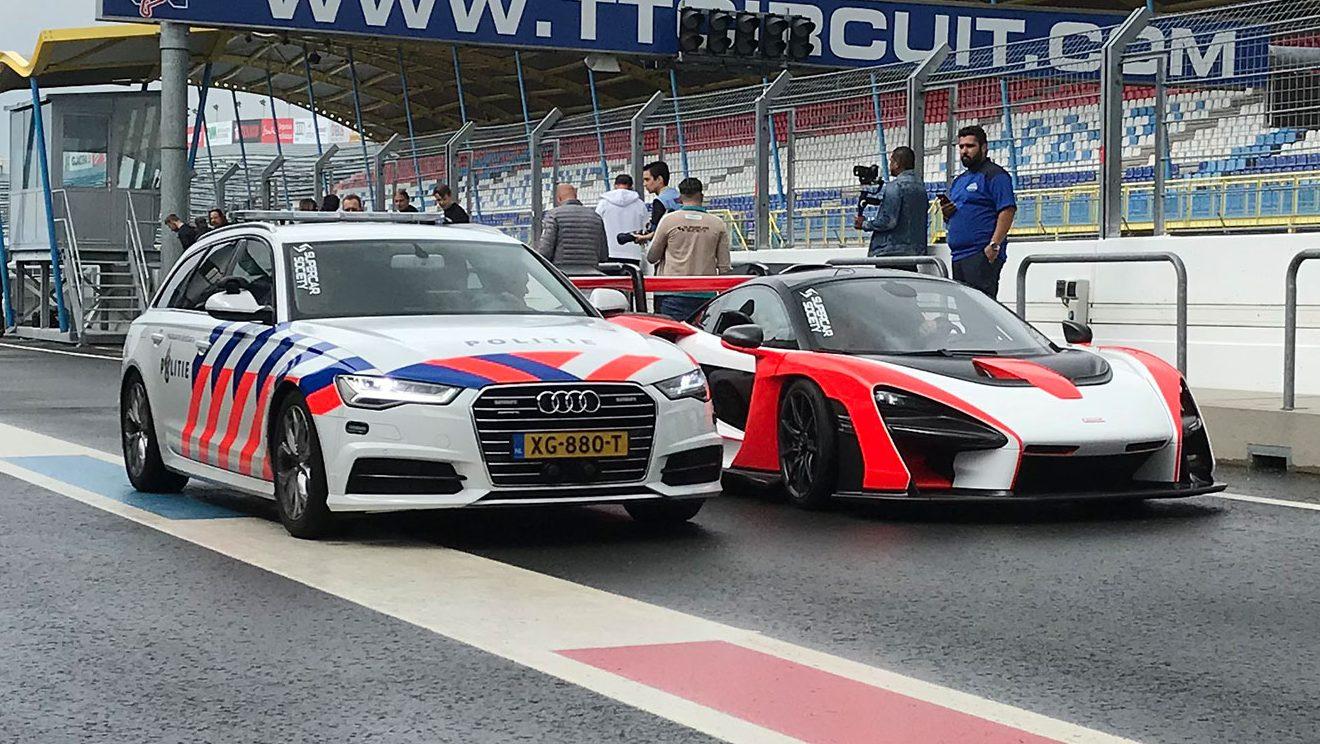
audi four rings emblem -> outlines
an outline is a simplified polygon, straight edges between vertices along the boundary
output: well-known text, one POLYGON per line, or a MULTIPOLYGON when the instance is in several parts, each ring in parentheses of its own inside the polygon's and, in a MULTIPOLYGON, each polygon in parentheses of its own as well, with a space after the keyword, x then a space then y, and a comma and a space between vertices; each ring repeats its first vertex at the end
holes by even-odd
POLYGON ((551 414, 574 414, 593 413, 599 411, 601 404, 601 399, 598 393, 590 390, 584 391, 579 390, 565 391, 543 391, 536 398, 538 408, 542 413, 551 414))

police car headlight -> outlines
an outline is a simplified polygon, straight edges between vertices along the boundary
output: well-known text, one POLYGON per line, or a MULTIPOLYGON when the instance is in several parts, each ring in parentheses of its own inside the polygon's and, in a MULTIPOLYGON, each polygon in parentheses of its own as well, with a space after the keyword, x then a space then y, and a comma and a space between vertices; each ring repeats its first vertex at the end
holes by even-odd
POLYGON ((454 400, 463 389, 458 387, 440 384, 409 381, 377 376, 357 375, 341 375, 336 377, 335 382, 340 396, 348 406, 378 410, 406 404, 446 405, 454 400))
POLYGON ((656 383, 655 386, 671 400, 677 400, 685 398, 693 398, 703 401, 709 400, 709 393, 705 374, 698 368, 681 375, 656 383))

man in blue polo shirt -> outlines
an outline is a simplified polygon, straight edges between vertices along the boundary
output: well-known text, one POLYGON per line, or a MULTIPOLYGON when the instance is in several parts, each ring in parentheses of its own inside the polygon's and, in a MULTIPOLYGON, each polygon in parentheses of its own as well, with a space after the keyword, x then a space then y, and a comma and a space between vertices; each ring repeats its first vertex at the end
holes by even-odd
POLYGON ((947 230, 947 240, 952 255, 954 279, 996 298, 998 293, 1000 275, 1006 256, 1006 240, 1016 212, 1016 203, 1011 176, 1002 168, 987 158, 986 132, 979 126, 967 126, 958 131, 958 145, 960 160, 966 170, 954 180, 947 196, 942 194, 939 198, 947 230))

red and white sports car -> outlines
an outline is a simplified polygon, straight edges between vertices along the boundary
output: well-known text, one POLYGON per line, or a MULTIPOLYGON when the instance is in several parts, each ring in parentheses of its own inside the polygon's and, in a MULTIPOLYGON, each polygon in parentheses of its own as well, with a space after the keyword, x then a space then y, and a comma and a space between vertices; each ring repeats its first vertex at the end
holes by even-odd
POLYGON ((804 507, 821 506, 833 496, 874 499, 1140 499, 1182 497, 1223 490, 1213 479, 1213 459, 1205 426, 1180 372, 1152 354, 1133 349, 1089 346, 1090 329, 1067 323, 1070 346, 1059 347, 999 303, 953 281, 903 271, 842 267, 808 269, 753 279, 716 297, 686 324, 642 315, 617 316, 613 321, 673 341, 701 364, 709 379, 729 473, 763 482, 780 481, 791 500, 804 507))

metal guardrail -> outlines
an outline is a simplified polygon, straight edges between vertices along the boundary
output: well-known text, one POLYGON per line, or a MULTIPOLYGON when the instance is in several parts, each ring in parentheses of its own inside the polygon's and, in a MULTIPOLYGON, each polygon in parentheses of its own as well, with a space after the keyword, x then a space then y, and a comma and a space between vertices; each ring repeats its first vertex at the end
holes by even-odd
POLYGON ((1300 267, 1307 260, 1320 259, 1320 249, 1310 249, 1299 252, 1291 260, 1287 269, 1285 281, 1285 301, 1284 310, 1285 314, 1283 379, 1283 410, 1288 411, 1295 410, 1295 400, 1297 324, 1297 278, 1300 267))
POLYGON ((830 266, 867 266, 883 268, 888 267, 907 267, 918 268, 924 265, 931 265, 936 267, 942 277, 948 279, 950 275, 948 268, 944 262, 935 256, 884 256, 877 257, 850 259, 834 259, 827 262, 830 266))
POLYGON ((1042 254, 1028 255, 1021 260, 1016 274, 1016 311, 1019 317, 1026 320, 1026 274, 1032 264, 1075 264, 1108 263, 1163 262, 1172 264, 1176 274, 1176 346, 1177 368, 1185 376, 1187 369, 1187 274, 1185 266, 1180 257, 1170 252, 1131 252, 1096 255, 1042 254))

